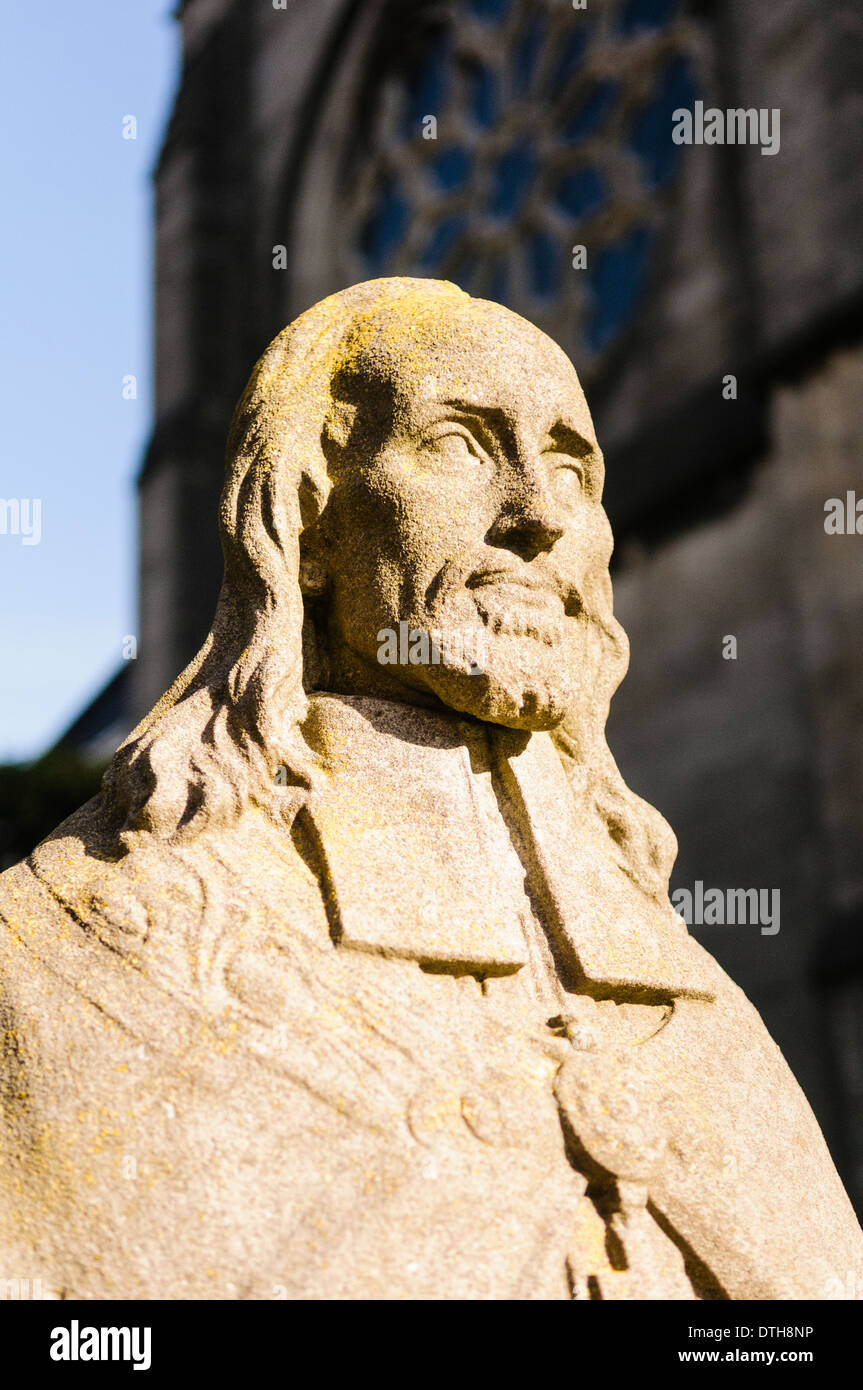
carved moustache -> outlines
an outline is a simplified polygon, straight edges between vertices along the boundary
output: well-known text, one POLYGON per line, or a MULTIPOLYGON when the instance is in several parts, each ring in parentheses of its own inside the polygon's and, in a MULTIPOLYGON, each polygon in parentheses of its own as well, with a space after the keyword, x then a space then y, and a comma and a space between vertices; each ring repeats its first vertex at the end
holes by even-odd
POLYGON ((583 608, 582 596, 576 585, 562 576, 551 563, 513 563, 477 564, 474 558, 448 562, 438 574, 426 593, 426 603, 431 610, 441 607, 453 596, 470 591, 483 624, 497 635, 526 636, 553 646, 562 639, 565 618, 577 615, 583 608))

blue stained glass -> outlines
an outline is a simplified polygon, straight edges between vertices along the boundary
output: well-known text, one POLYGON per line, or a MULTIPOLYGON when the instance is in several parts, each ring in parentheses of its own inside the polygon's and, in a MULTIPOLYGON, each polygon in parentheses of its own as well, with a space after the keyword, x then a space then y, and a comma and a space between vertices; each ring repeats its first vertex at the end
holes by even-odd
POLYGON ((492 126, 496 120, 498 109, 497 81, 491 70, 484 67, 476 67, 471 69, 468 75, 468 102, 470 111, 475 123, 484 128, 492 126))
POLYGON ((547 298, 558 288, 559 281, 561 252, 558 243, 548 232, 538 231, 533 233, 528 242, 527 248, 529 271, 532 289, 538 297, 547 298))
POLYGON ((432 173, 441 188, 447 190, 455 189, 465 183, 471 173, 472 159, 470 152, 459 146, 452 146, 443 151, 434 161, 431 166, 432 173))
POLYGON ((494 187, 487 209, 495 216, 511 218, 517 214, 535 179, 538 163, 536 152, 530 144, 523 141, 513 145, 498 159, 494 172, 494 187))
POLYGON ((553 97, 564 90, 569 80, 580 65, 587 45, 588 31, 586 25, 575 16, 573 26, 566 39, 550 80, 550 93, 553 97))
POLYGON ((644 283, 648 260, 654 234, 651 228, 642 226, 633 230, 626 238, 599 251, 593 259, 593 266, 588 271, 588 284, 593 306, 585 329, 585 342, 594 351, 600 351, 607 346, 629 319, 637 305, 644 283))
POLYGON ((678 107, 691 108, 696 93, 689 63, 685 58, 677 57, 668 64, 652 100, 635 116, 632 129, 627 143, 645 164, 647 180, 651 186, 658 187, 667 182, 677 170, 684 149, 672 142, 672 114, 678 107))
POLYGON ((467 0, 467 7, 468 11, 485 21, 489 22, 503 18, 509 8, 510 0, 467 0))
POLYGON ((605 181, 596 169, 589 165, 569 172, 559 183, 556 196, 558 202, 563 209, 575 217, 584 217, 596 209, 604 200, 606 193, 605 181))
POLYGON ((513 85, 516 96, 527 95, 533 78, 536 62, 547 28, 545 17, 541 15, 532 15, 517 43, 513 57, 513 85))
POLYGON ((506 303, 509 289, 509 264, 505 261, 501 261, 494 268, 486 298, 499 303, 506 303))
POLYGON ((618 16, 617 25, 618 30, 625 35, 659 29, 670 21, 678 7, 678 0, 626 0, 618 16))
POLYGON ((479 261, 476 253, 462 253, 458 257, 454 266, 450 266, 448 273, 449 278, 463 289, 469 292, 473 290, 479 266, 479 261))
POLYGON ((388 176, 381 185, 376 206, 364 224, 359 237, 360 250, 372 268, 382 269, 404 238, 409 219, 409 208, 396 179, 388 176))
POLYGON ((589 94, 564 125, 564 134, 566 138, 574 140, 583 139, 595 133, 611 112, 618 92, 618 84, 610 80, 604 80, 594 84, 589 94))
POLYGON ((406 103, 402 123, 402 135, 409 139, 420 131, 423 119, 427 115, 439 115, 447 92, 449 73, 450 43, 446 37, 437 42, 417 71, 410 73, 405 84, 406 103))
POLYGON ((420 257, 420 264, 425 268, 437 267, 454 245, 464 230, 466 221, 464 215, 453 215, 439 222, 434 228, 420 257))

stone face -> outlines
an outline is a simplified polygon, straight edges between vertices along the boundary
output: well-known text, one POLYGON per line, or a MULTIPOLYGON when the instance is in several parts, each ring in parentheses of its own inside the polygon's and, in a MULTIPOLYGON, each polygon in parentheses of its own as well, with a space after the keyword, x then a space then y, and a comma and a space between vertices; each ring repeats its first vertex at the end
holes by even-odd
POLYGON ((358 285, 312 308, 275 340, 257 366, 233 421, 221 518, 226 577, 211 633, 199 655, 117 753, 101 793, 2 879, 0 952, 6 1101, 0 1181, 0 1276, 33 1278, 65 1297, 830 1298, 863 1285, 860 1232, 810 1108, 755 1011, 673 912, 666 889, 677 845, 665 821, 626 787, 604 741, 609 699, 627 667, 626 640, 612 613, 601 455, 576 374, 559 348, 519 317, 440 282, 397 279, 358 285), (385 633, 408 634, 396 660, 381 660, 385 633))

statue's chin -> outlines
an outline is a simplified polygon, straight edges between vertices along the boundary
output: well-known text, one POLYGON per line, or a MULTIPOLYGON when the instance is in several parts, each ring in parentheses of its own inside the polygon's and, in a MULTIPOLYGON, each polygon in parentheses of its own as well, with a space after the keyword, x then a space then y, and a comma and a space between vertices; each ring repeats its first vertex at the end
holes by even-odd
POLYGON ((475 716, 489 722, 513 729, 535 732, 551 730, 561 723, 565 714, 565 709, 555 703, 535 700, 529 696, 517 706, 509 700, 491 701, 486 712, 475 716))
POLYGON ((565 716, 573 695, 567 686, 550 672, 540 672, 530 675, 504 669, 496 670, 493 662, 487 669, 479 673, 443 668, 435 671, 428 683, 440 700, 454 710, 483 721, 514 729, 533 731, 544 731, 555 728, 565 716))

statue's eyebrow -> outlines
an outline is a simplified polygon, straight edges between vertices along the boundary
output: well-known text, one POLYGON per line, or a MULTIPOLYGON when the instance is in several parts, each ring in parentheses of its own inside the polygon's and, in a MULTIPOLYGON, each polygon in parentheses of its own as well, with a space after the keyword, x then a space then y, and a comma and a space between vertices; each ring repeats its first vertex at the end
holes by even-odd
MULTIPOLYGON (((585 458, 598 454, 598 447, 594 441, 582 434, 577 427, 561 417, 550 428, 548 436, 555 448, 570 453, 575 457, 585 458)), ((454 409, 466 415, 475 417, 499 435, 513 434, 513 422, 504 408, 480 405, 458 399, 443 399, 438 403, 444 407, 454 409)))
POLYGON ((566 420, 560 418, 551 428, 548 435, 552 450, 564 453, 583 461, 585 473, 585 486, 587 495, 598 501, 601 496, 604 478, 604 463, 602 453, 597 442, 586 436, 577 428, 566 420))
POLYGON ((584 459, 597 455, 599 451, 596 442, 586 436, 577 428, 564 419, 558 419, 549 431, 548 436, 554 449, 584 459))
POLYGON ((490 430, 499 435, 512 434, 512 423, 505 410, 499 407, 493 407, 475 404, 467 401, 452 399, 443 399, 438 403, 444 407, 454 409, 465 415, 473 417, 480 421, 490 430))

